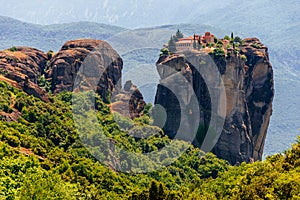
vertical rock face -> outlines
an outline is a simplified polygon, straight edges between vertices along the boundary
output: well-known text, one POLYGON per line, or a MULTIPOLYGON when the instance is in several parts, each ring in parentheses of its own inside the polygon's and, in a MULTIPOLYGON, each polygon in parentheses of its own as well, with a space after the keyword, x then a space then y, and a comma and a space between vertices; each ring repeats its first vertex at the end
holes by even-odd
POLYGON ((68 91, 72 91, 75 80, 80 68, 85 68, 81 69, 85 76, 86 80, 82 80, 86 83, 80 86, 92 89, 93 86, 97 85, 97 91, 104 100, 109 101, 113 92, 118 92, 121 88, 121 79, 123 63, 122 60, 115 50, 107 43, 99 40, 85 39, 80 39, 66 42, 58 53, 54 55, 50 62, 50 69, 48 72, 47 77, 51 79, 52 85, 52 90, 54 94, 58 93, 65 90, 68 91), (100 73, 102 76, 98 77, 100 73))
POLYGON ((75 89, 94 89, 96 85, 96 91, 106 103, 113 101, 114 102, 111 106, 112 109, 131 118, 135 118, 140 116, 145 105, 142 94, 133 85, 126 89, 126 84, 124 89, 122 89, 121 82, 123 62, 117 52, 106 42, 98 40, 83 39, 66 42, 61 49, 50 61, 50 69, 48 70, 47 77, 52 81, 52 90, 54 94, 67 90, 68 91, 73 91, 74 84, 77 84, 75 89))
POLYGON ((111 102, 119 94, 128 95, 123 101, 128 98, 127 106, 127 110, 131 118, 139 117, 144 109, 145 103, 142 95, 136 87, 130 85, 129 88, 122 90, 121 81, 123 62, 117 52, 106 42, 98 40, 88 39, 80 39, 66 42, 62 47, 60 51, 54 54, 46 53, 36 49, 28 47, 14 47, 8 50, 0 51, 0 80, 4 81, 20 89, 29 94, 39 98, 45 102, 49 102, 49 95, 43 88, 39 86, 39 77, 46 83, 45 77, 51 85, 51 90, 54 95, 63 91, 73 91, 74 85, 76 85, 76 89, 95 89, 105 102, 111 102))
POLYGON ((123 115, 124 116, 129 117, 132 119, 139 117, 140 117, 143 111, 146 104, 141 93, 137 88, 131 81, 127 81, 125 84, 123 89, 118 94, 113 97, 112 102, 113 102, 110 106, 112 111, 117 112, 123 115))
MULTIPOLYGON (((257 160, 261 160, 270 117, 272 113, 272 102, 274 94, 273 79, 273 72, 272 67, 269 61, 268 50, 257 38, 246 38, 239 52, 233 49, 228 49, 226 58, 222 58, 214 55, 211 56, 219 71, 225 88, 226 98, 220 100, 220 106, 225 106, 226 115, 224 124, 220 130, 221 134, 212 151, 219 157, 228 160, 232 165, 244 162, 252 162, 257 160)), ((208 59, 208 53, 194 53, 183 55, 173 54, 175 55, 160 57, 157 63, 157 69, 160 75, 161 79, 156 95, 155 104, 160 104, 165 108, 167 115, 167 120, 163 128, 170 137, 175 137, 180 125, 180 121, 184 125, 186 132, 196 131, 191 129, 196 124, 197 130, 197 134, 193 144, 200 147, 203 143, 212 120, 213 97, 216 90, 210 91, 208 87, 218 88, 219 81, 217 77, 212 75, 204 76, 200 74, 198 68, 205 67, 209 70, 212 66, 208 59), (182 116, 194 112, 194 110, 188 110, 188 106, 193 102, 191 95, 195 94, 199 106, 198 118, 196 122, 187 118, 181 121, 182 116), (185 78, 173 78, 179 75, 185 78), (170 86, 178 90, 170 89, 170 86), (181 100, 184 96, 185 100, 181 100)))

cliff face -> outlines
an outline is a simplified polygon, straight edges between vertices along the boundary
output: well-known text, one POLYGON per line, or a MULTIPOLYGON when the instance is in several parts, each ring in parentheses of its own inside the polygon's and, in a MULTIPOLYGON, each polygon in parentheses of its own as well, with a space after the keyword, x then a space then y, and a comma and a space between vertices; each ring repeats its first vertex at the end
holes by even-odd
MULTIPOLYGON (((111 100, 115 100, 117 95, 123 97, 122 102, 128 105, 123 109, 127 109, 130 117, 133 118, 140 116, 145 104, 142 94, 134 87, 122 90, 121 81, 123 62, 117 52, 107 43, 103 41, 90 39, 80 39, 66 42, 62 47, 60 51, 56 53, 45 53, 36 49, 28 47, 14 47, 8 50, 0 51, 0 80, 5 81, 29 94, 41 99, 46 102, 50 100, 47 92, 39 86, 39 79, 44 75, 50 85, 52 93, 56 94, 63 91, 72 91, 76 80, 81 84, 75 89, 95 89, 105 102, 109 103, 111 100)), ((7 115, 6 118, 16 119, 12 117, 7 115)))
MULTIPOLYGON (((224 85, 226 96, 226 100, 219 99, 220 105, 225 107, 224 125, 220 130, 221 134, 212 151, 219 157, 227 160, 232 164, 237 164, 243 162, 251 162, 262 159, 262 155, 269 122, 272 111, 272 102, 274 94, 273 81, 273 72, 272 67, 269 61, 268 50, 257 38, 246 38, 239 52, 233 49, 228 49, 226 57, 223 58, 214 54, 211 56, 219 71, 224 85)), ((199 73, 204 67, 209 71, 212 65, 209 61, 207 53, 199 53, 194 52, 189 54, 176 54, 169 56, 160 57, 157 63, 157 69, 161 78, 160 84, 158 86, 155 103, 163 106, 167 113, 167 120, 163 128, 170 137, 174 137, 179 128, 181 122, 185 128, 186 132, 196 131, 191 129, 196 123, 197 133, 196 138, 193 142, 194 145, 201 147, 210 125, 212 121, 212 110, 215 96, 218 90, 209 91, 209 87, 216 89, 221 85, 216 75, 204 75, 199 73), (191 114, 194 110, 183 110, 182 107, 188 108, 192 103, 192 94, 194 93, 198 101, 199 115, 195 122, 188 119, 180 120, 185 113, 191 114), (185 78, 182 79, 174 78, 178 75, 185 78), (171 84, 176 90, 168 88, 171 84), (183 96, 186 100, 180 100, 183 96), (187 87, 191 84, 191 88, 187 87)))
POLYGON ((38 98, 42 99, 44 101, 49 101, 48 94, 42 89, 38 85, 38 77, 41 76, 46 66, 47 59, 47 55, 43 52, 33 48, 25 47, 15 47, 8 50, 0 51, 0 73, 1 71, 0 80, 8 82, 18 88, 21 89, 27 93, 33 95, 38 98))
POLYGON ((144 100, 143 101, 143 96, 141 92, 138 89, 131 81, 127 81, 124 86, 124 87, 118 94, 113 97, 112 102, 114 102, 110 105, 112 112, 117 112, 123 115, 124 116, 129 117, 132 119, 139 117, 140 117, 143 111, 146 104, 144 100))
POLYGON ((49 64, 50 68, 47 73, 47 77, 51 80, 53 93, 55 94, 65 90, 69 91, 73 91, 74 81, 80 81, 80 85, 75 89, 92 89, 96 86, 97 93, 102 97, 105 102, 114 102, 111 106, 112 109, 126 116, 133 118, 140 116, 145 104, 142 94, 136 88, 126 89, 122 89, 121 82, 123 62, 118 54, 108 43, 98 40, 83 39, 79 40, 75 40, 66 42, 58 53, 54 55, 49 64), (75 77, 79 74, 84 74, 84 77, 75 77))
POLYGON ((49 64, 50 68, 47 73, 47 77, 51 80, 52 85, 51 90, 55 94, 65 90, 72 91, 75 79, 78 72, 81 67, 84 67, 85 79, 86 87, 90 89, 94 89, 92 83, 95 81, 100 81, 94 85, 97 85, 97 91, 103 99, 109 102, 112 92, 118 92, 121 88, 121 79, 123 63, 122 60, 115 50, 106 42, 98 40, 83 39, 81 40, 75 40, 66 42, 58 53, 54 55, 49 64), (91 61, 86 61, 87 56, 91 57, 91 61), (97 77, 98 73, 103 75, 101 77, 97 77), (86 64, 82 66, 83 62, 86 64), (87 63, 92 62, 94 63, 87 63))

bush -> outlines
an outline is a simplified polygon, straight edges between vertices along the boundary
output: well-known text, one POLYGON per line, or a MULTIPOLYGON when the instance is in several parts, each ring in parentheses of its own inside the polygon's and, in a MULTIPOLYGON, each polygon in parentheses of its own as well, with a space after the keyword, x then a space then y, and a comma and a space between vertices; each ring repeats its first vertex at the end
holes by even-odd
POLYGON ((237 35, 234 39, 234 42, 242 44, 240 43, 242 43, 242 39, 238 36, 237 35))
POLYGON ((251 47, 253 47, 257 49, 261 49, 261 45, 260 45, 256 43, 252 44, 251 43, 251 47))
POLYGON ((224 36, 225 41, 226 40, 230 40, 230 38, 227 34, 226 36, 224 36))
POLYGON ((47 53, 48 60, 50 60, 53 56, 54 52, 51 50, 50 49, 47 53))
POLYGON ((246 62, 247 61, 247 57, 245 55, 241 55, 241 60, 245 61, 246 62))
POLYGON ((14 52, 18 51, 17 50, 17 47, 14 46, 10 48, 9 51, 14 52))
POLYGON ((7 138, 6 139, 9 145, 13 147, 18 147, 20 145, 20 141, 18 137, 17 136, 9 135, 5 137, 7 138))
POLYGON ((161 48, 160 55, 161 56, 170 55, 170 52, 168 48, 163 48, 162 50, 161 48))

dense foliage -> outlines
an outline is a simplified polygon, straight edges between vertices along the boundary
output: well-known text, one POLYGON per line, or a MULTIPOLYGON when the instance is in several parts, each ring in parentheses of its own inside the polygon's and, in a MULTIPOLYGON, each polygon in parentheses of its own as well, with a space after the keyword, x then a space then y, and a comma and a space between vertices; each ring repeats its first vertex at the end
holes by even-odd
MULTIPOLYGON (((160 170, 142 174, 118 172, 109 167, 114 163, 103 164, 95 159, 83 145, 75 128, 71 110, 71 93, 65 92, 51 98, 50 104, 43 102, 18 90, 4 82, 0 82, 0 106, 1 111, 0 130, 0 199, 7 199, 285 199, 300 198, 300 141, 282 155, 275 155, 262 162, 257 162, 253 164, 243 164, 238 167, 231 167, 225 161, 218 159, 212 154, 205 154, 198 149, 190 146, 182 156, 172 164, 160 170), (18 115, 18 121, 6 119, 11 115, 18 115)), ((100 98, 96 98, 97 118, 106 135, 117 143, 121 144, 128 150, 136 152, 148 152, 156 150, 171 142, 162 132, 144 139, 138 139, 128 134, 131 130, 143 135, 145 127, 157 129, 147 124, 151 121, 145 114, 142 119, 131 120, 118 115, 114 116, 100 98)), ((186 143, 178 141, 179 146, 186 143)))
MULTIPOLYGON (((0 198, 13 199, 20 197, 27 199, 105 199, 120 199, 133 198, 142 194, 148 197, 151 183, 156 180, 158 187, 163 188, 164 195, 179 199, 185 193, 187 184, 208 177, 215 176, 217 171, 225 171, 228 166, 226 162, 218 159, 211 154, 205 156, 201 151, 192 147, 173 164, 160 170, 145 174, 137 174, 117 172, 97 161, 86 149, 81 142, 75 128, 70 106, 72 94, 68 93, 62 93, 52 98, 50 103, 46 103, 32 96, 27 95, 4 82, 0 82, 1 104, 0 139, 0 171, 1 175, 0 182, 0 198), (6 115, 20 115, 17 121, 6 120, 6 115)), ((127 134, 128 131, 134 131, 142 134, 145 127, 156 128, 142 123, 149 122, 146 115, 140 119, 132 120, 111 114, 107 105, 97 98, 96 105, 98 112, 99 126, 103 127, 105 134, 129 150, 137 152, 147 152, 155 150, 171 142, 162 132, 145 139, 137 139, 127 134)), ((178 140, 179 144, 185 143, 178 140)))

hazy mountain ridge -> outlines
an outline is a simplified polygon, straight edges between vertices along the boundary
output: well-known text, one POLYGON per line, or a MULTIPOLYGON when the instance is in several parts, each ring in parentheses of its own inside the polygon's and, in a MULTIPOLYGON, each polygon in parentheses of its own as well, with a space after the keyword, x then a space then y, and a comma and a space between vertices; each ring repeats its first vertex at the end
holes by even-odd
POLYGON ((38 25, 24 22, 7 17, 0 16, 0 48, 3 49, 9 48, 13 46, 29 46, 34 47, 40 49, 44 51, 52 50, 57 51, 60 47, 66 40, 70 40, 76 38, 87 38, 106 39, 116 34, 127 29, 110 25, 89 22, 77 22, 65 24, 42 25, 38 25))

